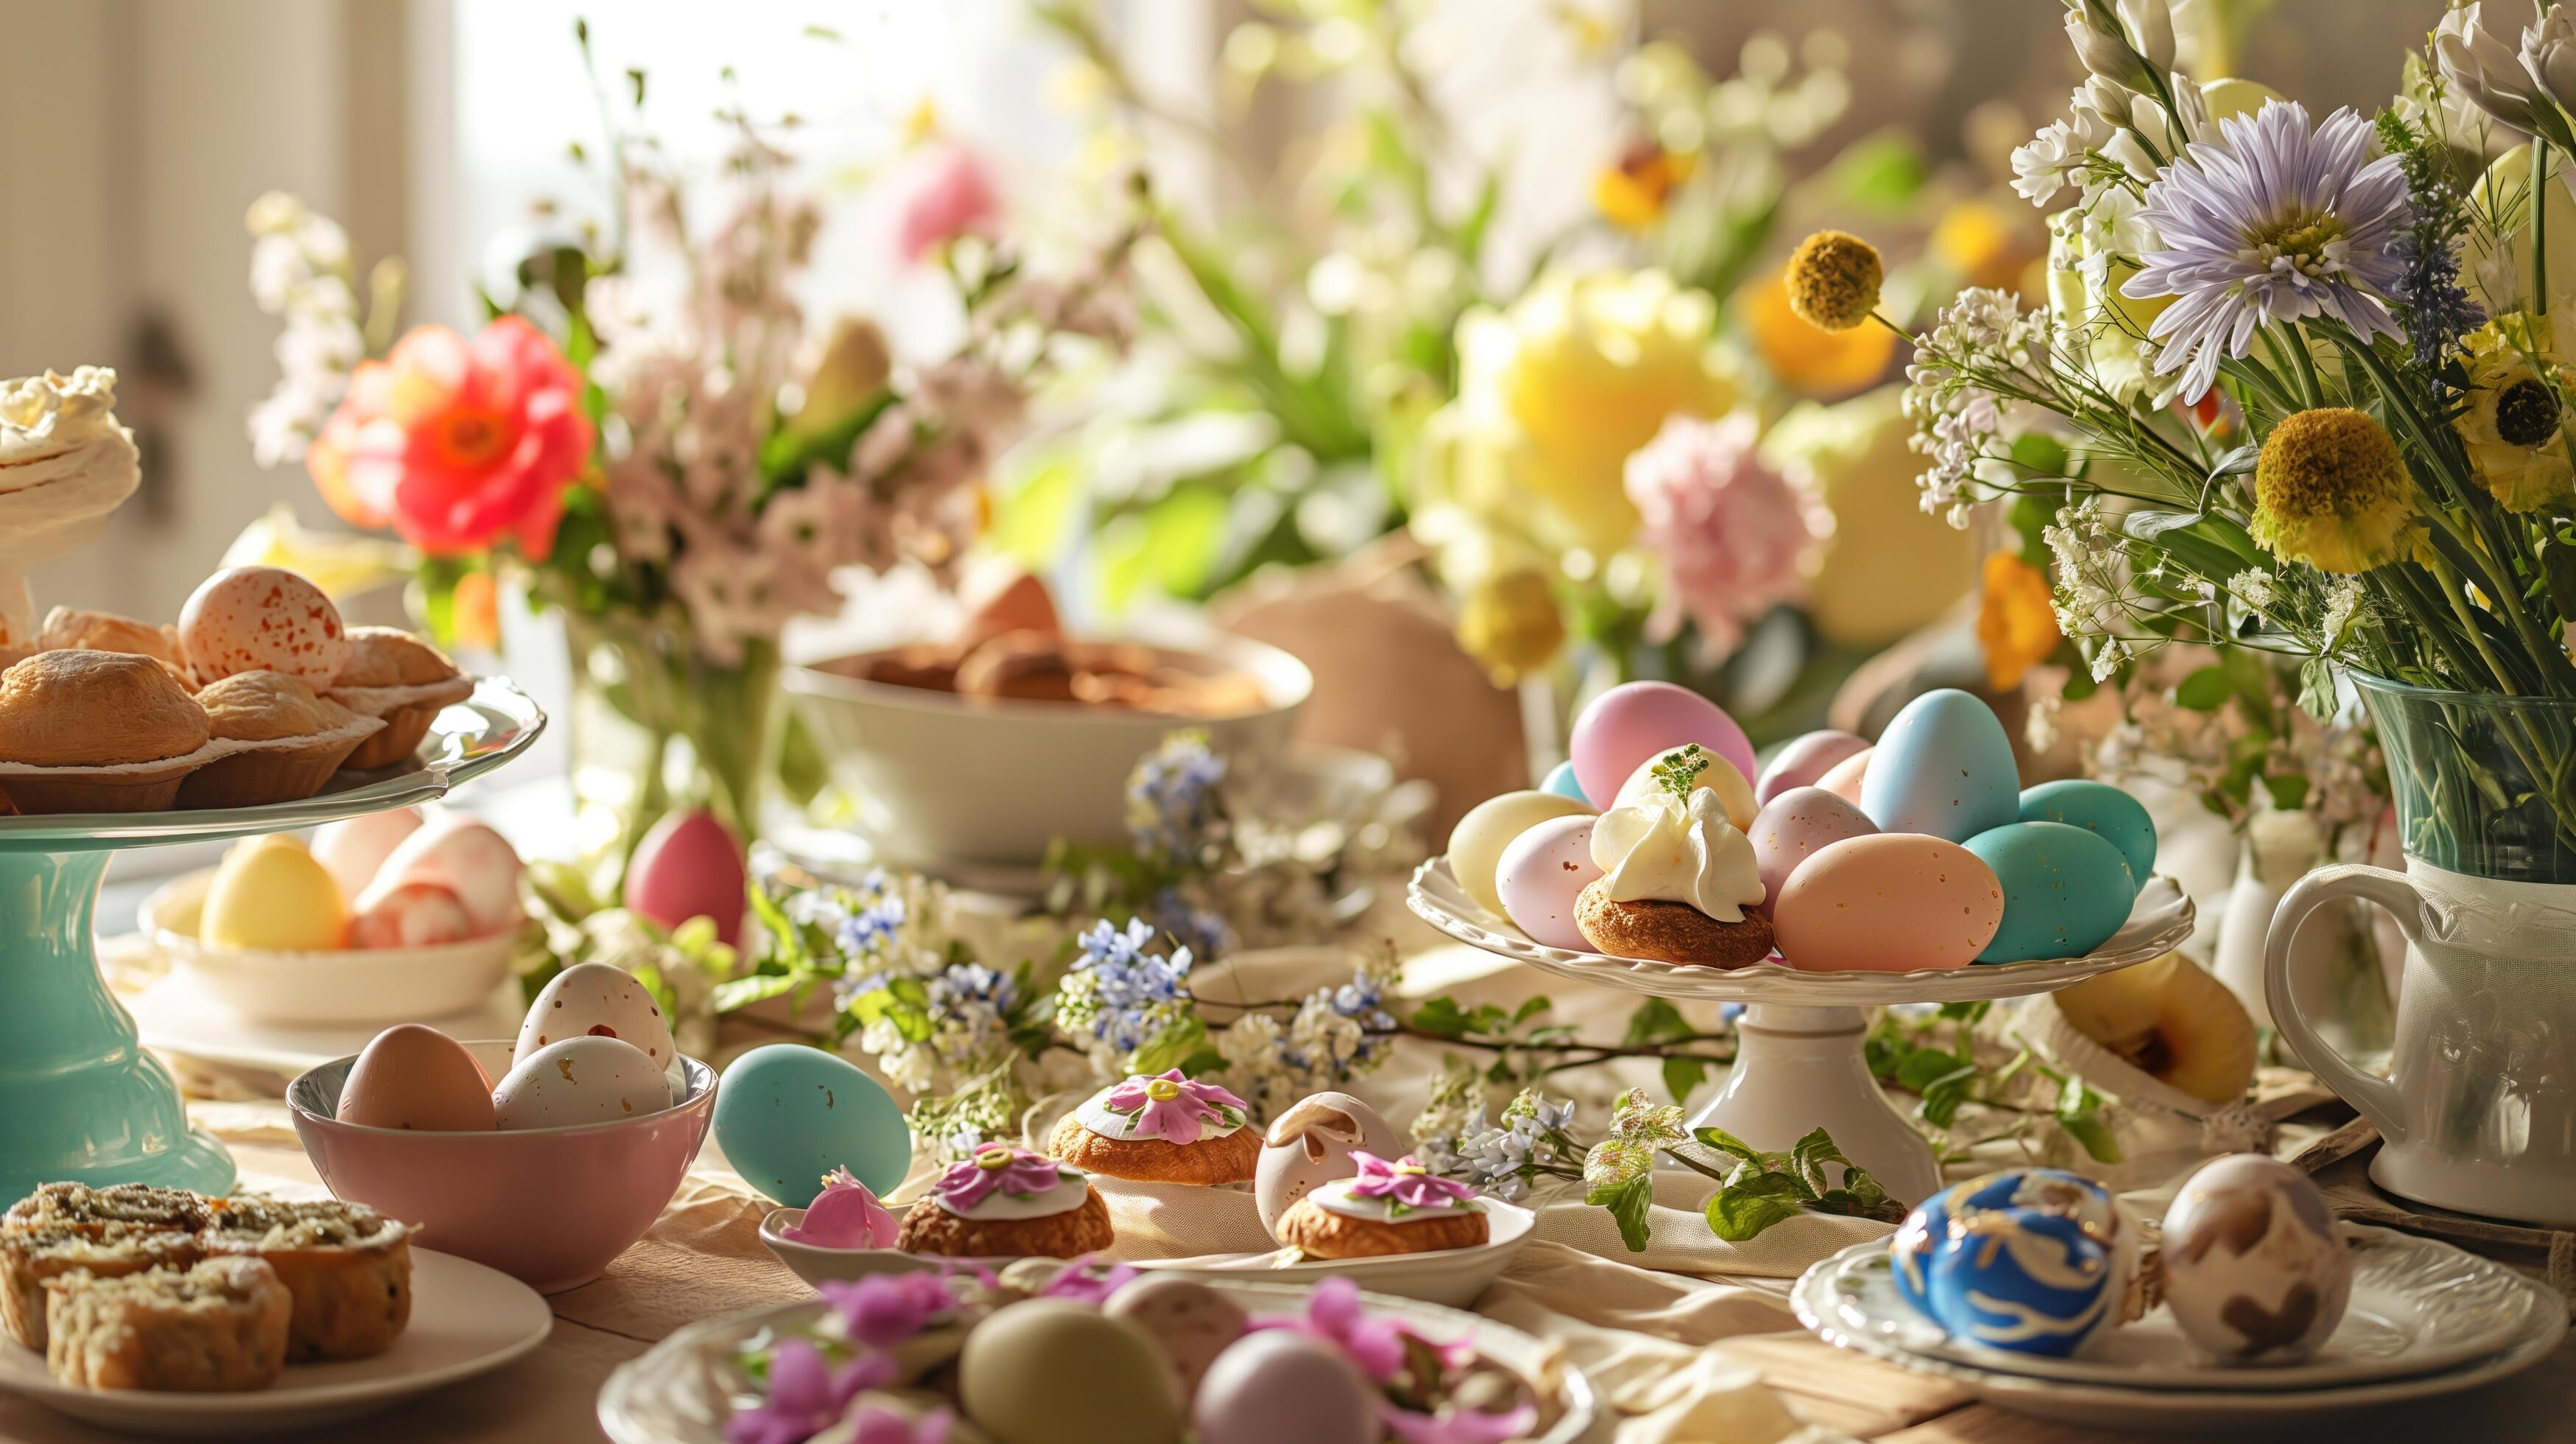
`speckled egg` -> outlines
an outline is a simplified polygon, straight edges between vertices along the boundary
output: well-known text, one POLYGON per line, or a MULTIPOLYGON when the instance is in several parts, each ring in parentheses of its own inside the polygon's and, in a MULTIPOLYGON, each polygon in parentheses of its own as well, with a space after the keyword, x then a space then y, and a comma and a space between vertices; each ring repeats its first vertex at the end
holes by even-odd
POLYGON ((1539 790, 1566 797, 1589 804, 1589 800, 1583 793, 1572 762, 1568 760, 1559 763, 1549 771, 1539 790))
POLYGON ((392 848, 357 903, 364 912, 378 896, 410 883, 431 883, 453 892, 471 919, 478 937, 518 926, 524 914, 519 891, 522 862, 507 840, 487 824, 464 814, 439 810, 392 848))
POLYGON ((1846 757, 1827 770, 1819 779, 1816 785, 1856 805, 1860 803, 1874 748, 1865 748, 1846 757))
POLYGON ((2347 1309, 2353 1264, 2323 1196, 2305 1173, 2265 1155, 2240 1154, 2209 1161, 2184 1182, 2164 1216, 2161 1249, 2164 1298, 2176 1321, 2195 1343, 2226 1362, 2296 1362, 2330 1337, 2347 1309))
POLYGON ((1819 785, 1823 777, 1840 763, 1870 748, 1868 741, 1848 732, 1827 729, 1806 733, 1783 745, 1761 772, 1754 788, 1756 803, 1764 805, 1793 788, 1819 785))
POLYGON ((903 1114, 883 1087, 847 1060, 809 1045, 782 1043, 756 1047, 737 1058, 724 1072, 713 1113, 712 1130, 724 1157, 749 1183, 787 1207, 804 1207, 820 1191, 823 1175, 844 1166, 879 1196, 892 1192, 908 1172, 912 1154, 911 1133, 903 1114))
POLYGON ((2004 914, 1993 936, 1976 957, 1982 963, 2081 957, 2101 945, 2126 921, 2138 889, 2118 848, 2099 834, 2053 822, 2017 822, 1971 837, 1966 848, 1989 866, 2003 888, 2004 914))
MULTIPOLYGON (((1730 823, 1740 830, 1749 827, 1758 810, 1753 789, 1745 774, 1723 756, 1704 752, 1705 762, 1694 779, 1693 789, 1713 791, 1725 809, 1730 823)), ((1651 755, 1623 781, 1613 806, 1628 806, 1666 794, 1667 790, 1655 773, 1656 766, 1686 757, 1685 749, 1673 749, 1651 755)))
POLYGON ((1256 1167, 1255 1197, 1263 1227, 1274 1234, 1278 1220, 1290 1206, 1320 1184, 1357 1175, 1357 1167, 1349 1158, 1354 1149, 1388 1159, 1400 1158, 1408 1151, 1402 1136, 1370 1105, 1346 1093, 1327 1091, 1309 1095, 1272 1122, 1256 1167))
POLYGON ((494 1088, 492 1098, 497 1125, 504 1130, 571 1127, 610 1122, 660 1112, 671 1106, 671 1091, 663 1070, 638 1049, 614 1038, 585 1036, 565 1039, 530 1053, 514 1054, 515 1064, 494 1088))
POLYGON ((1203 1377, 1219 1355, 1244 1334, 1249 1319, 1243 1309, 1202 1282, 1172 1273, 1150 1272, 1121 1285, 1103 1304, 1104 1316, 1134 1325, 1153 1339, 1172 1368, 1185 1404, 1196 1397, 1203 1377))
POLYGON ((1778 948, 1790 966, 1809 971, 1910 971, 1966 967, 1990 941, 2004 913, 2004 894, 1991 868, 1960 845, 1917 833, 1852 837, 1821 848, 1792 871, 1770 906, 1778 948))
POLYGON ((1533 940, 1546 946, 1581 951, 1591 948, 1576 925, 1577 899, 1584 887, 1602 875, 1590 852, 1595 818, 1587 815, 1549 819, 1528 829, 1505 850, 1496 873, 1496 886, 1508 918, 1533 940))
POLYGON ((272 567, 236 567, 217 572, 200 585, 183 606, 178 623, 182 650, 199 686, 239 673, 264 669, 294 676, 320 688, 337 677, 347 651, 344 625, 336 607, 317 586, 294 572, 272 567))
POLYGON ((676 1053, 670 1028, 652 993, 632 974, 611 964, 590 961, 566 968, 545 984, 531 1004, 518 1035, 514 1056, 524 1057, 565 1038, 588 1036, 614 1038, 640 1049, 660 1068, 668 1069, 676 1053))
POLYGON ((2142 885, 2152 874, 2158 843, 2156 828, 2144 805, 2124 790, 2104 783, 2085 779, 2067 779, 2043 783, 2022 791, 2019 818, 2026 822, 2056 822, 2096 832, 2117 847, 2128 864, 2133 878, 2142 885))
POLYGON ((1775 797, 1763 807, 1746 833, 1756 853, 1766 897, 1759 908, 1767 917, 1796 868, 1821 849, 1849 838, 1873 835, 1878 831, 1856 805, 1818 787, 1797 787, 1775 797))
POLYGON ((1988 705, 1965 691, 1941 688, 1916 698, 1897 713, 1873 748, 1861 790, 1860 805, 1882 832, 1923 833, 1957 843, 2019 819, 2019 779, 2010 741, 1988 705))
POLYGON ((1192 1415, 1199 1439, 1230 1444, 1374 1444, 1386 1435, 1377 1410, 1377 1392, 1336 1349, 1296 1330, 1270 1329, 1248 1335, 1221 1354, 1205 1376, 1192 1415))
POLYGON ((1496 872, 1505 849, 1527 829, 1552 818, 1590 814, 1592 809, 1585 803, 1552 792, 1525 790, 1501 794, 1483 801, 1463 816, 1452 830, 1446 855, 1462 888, 1483 907, 1499 915, 1507 915, 1496 884, 1496 872))
POLYGON ((1584 793, 1590 797, 1614 797, 1625 779, 1652 756, 1695 741, 1728 760, 1748 778, 1757 770, 1753 750, 1741 727, 1716 703, 1683 687, 1663 681, 1637 681, 1610 688, 1584 708, 1569 732, 1569 751, 1584 793))
POLYGON ((1913 1210, 1889 1244, 1895 1283, 1901 1298, 1956 1339, 2005 1351, 2064 1357, 2125 1318, 2138 1265, 2139 1227, 2129 1211, 2100 1184, 2070 1172, 2037 1168, 2007 1170, 1948 1187, 1913 1210))
POLYGON ((352 948, 430 947, 460 942, 478 935, 472 918, 452 891, 436 883, 417 882, 367 893, 368 905, 351 916, 347 940, 352 948))
POLYGON ((373 1127, 435 1131, 489 1131, 497 1126, 491 1082, 465 1046, 432 1028, 406 1023, 379 1032, 358 1055, 344 1080, 334 1114, 339 1121, 373 1127))
POLYGON ((958 1396, 966 1416, 999 1444, 1172 1444, 1180 1438, 1183 1412, 1173 1374, 1151 1337, 1136 1327, 1069 1300, 1038 1298, 1011 1304, 993 1313, 969 1334, 958 1360, 958 1396))

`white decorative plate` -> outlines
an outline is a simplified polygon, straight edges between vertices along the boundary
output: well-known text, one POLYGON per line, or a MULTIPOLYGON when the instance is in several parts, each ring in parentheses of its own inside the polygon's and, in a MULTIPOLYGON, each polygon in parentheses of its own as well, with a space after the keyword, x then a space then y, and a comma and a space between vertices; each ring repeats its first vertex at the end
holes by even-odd
POLYGON ((2097 1339, 2076 1359, 2056 1359, 1992 1350, 1952 1339, 1905 1304, 1896 1291, 1884 1238, 1852 1246, 1810 1268, 1794 1287, 1793 1304, 1802 1323, 1827 1341, 1921 1371, 1963 1379, 2019 1407, 2023 1399, 2118 1396, 2140 1411, 2213 1408, 2221 1401, 2254 1400, 2243 1409, 2336 1407, 2370 1400, 2342 1396, 2378 1388, 2439 1393, 2515 1368, 2536 1341, 2545 1355, 2567 1328, 2564 1307, 2545 1287, 2511 1269, 2443 1243, 2390 1230, 2346 1223, 2356 1271, 2346 1318, 2317 1354, 2301 1364, 2267 1367, 2217 1364, 2198 1354, 2165 1308, 2097 1339))
POLYGON ((1500 1274, 1531 1237, 1536 1217, 1530 1210, 1496 1199, 1482 1199, 1489 1221, 1489 1242, 1472 1247, 1408 1254, 1332 1260, 1303 1258, 1288 1250, 1132 1261, 1137 1268, 1279 1281, 1306 1287, 1327 1276, 1349 1277, 1364 1290, 1458 1308, 1468 1307, 1500 1274))
POLYGON ((510 975, 519 940, 517 928, 438 945, 302 951, 212 948, 201 943, 196 933, 215 869, 185 873, 156 890, 142 905, 137 928, 177 973, 190 977, 199 992, 247 1022, 297 1030, 381 1026, 477 1011, 510 975))
POLYGON ((289 1365, 275 1386, 241 1394, 87 1390, 53 1381, 40 1354, 0 1341, 0 1387, 20 1392, 61 1413, 111 1429, 164 1437, 263 1436, 358 1418, 438 1387, 502 1367, 542 1345, 555 1322, 543 1298, 517 1279, 464 1259, 415 1247, 412 1314, 408 1326, 387 1352, 364 1360, 289 1365))
POLYGON ((2127 923, 2098 949, 2082 958, 1965 966, 1955 970, 1804 972, 1775 960, 1735 969, 1685 965, 1556 948, 1536 943, 1507 920, 1489 911, 1463 891, 1443 854, 1419 866, 1408 884, 1407 901, 1414 912, 1447 936, 1553 974, 1667 997, 1804 1006, 1867 1007, 1894 1000, 1932 1003, 2003 998, 2049 991, 2165 954, 2189 936, 2195 914, 2192 902, 2172 879, 2156 875, 2141 889, 2127 923))
MULTIPOLYGON (((766 1330, 804 1328, 824 1306, 817 1300, 704 1321, 681 1329, 614 1371, 600 1393, 597 1412, 604 1432, 616 1444, 722 1444, 725 1421, 749 1391, 733 1356, 749 1341, 766 1330)), ((1552 1392, 1563 1414, 1535 1444, 1577 1444, 1591 1433, 1599 1408, 1589 1379, 1554 1348, 1517 1329, 1477 1315, 1410 1300, 1363 1293, 1362 1302, 1369 1315, 1395 1318, 1435 1343, 1468 1339, 1484 1354, 1552 1392)), ((1218 1278, 1209 1284, 1251 1314, 1266 1315, 1302 1314, 1309 1290, 1301 1286, 1218 1278)))
MULTIPOLYGON (((874 1275, 949 1270, 997 1270, 1017 1260, 1010 1257, 974 1258, 912 1253, 896 1248, 843 1248, 819 1246, 786 1239, 782 1232, 801 1223, 806 1210, 800 1208, 775 1208, 765 1215, 758 1230, 762 1243, 808 1285, 853 1280, 874 1275)), ((887 1207, 899 1223, 906 1215, 911 1204, 892 1204, 887 1207)))

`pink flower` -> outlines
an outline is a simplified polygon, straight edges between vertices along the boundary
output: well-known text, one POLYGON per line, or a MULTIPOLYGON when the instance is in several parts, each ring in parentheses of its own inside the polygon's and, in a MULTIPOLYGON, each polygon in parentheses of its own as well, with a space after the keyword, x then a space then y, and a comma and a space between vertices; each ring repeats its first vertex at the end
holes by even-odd
POLYGON ((1139 1270, 1128 1264, 1097 1260, 1095 1256, 1086 1255, 1071 1262, 1038 1291, 1040 1297, 1061 1298, 1095 1307, 1105 1304, 1109 1296, 1138 1276, 1139 1270))
POLYGON ((1188 1080, 1177 1067, 1157 1076, 1134 1075, 1112 1089, 1102 1102, 1106 1110, 1131 1118, 1131 1137, 1157 1139, 1183 1146, 1199 1143, 1205 1122, 1238 1129, 1246 1120, 1248 1104, 1217 1084, 1188 1080))
POLYGON ((793 1338, 779 1341, 770 1359, 767 1396, 760 1405, 735 1413, 724 1425, 727 1444, 798 1444, 838 1421, 853 1397, 893 1379, 896 1365, 890 1356, 873 1352, 860 1355, 835 1370, 812 1342, 793 1338))
POLYGON ((1033 1197, 1055 1188, 1061 1177, 1058 1163, 1033 1152, 997 1143, 979 1145, 971 1159, 949 1166, 934 1186, 934 1192, 953 1212, 966 1213, 996 1190, 1017 1197, 1033 1197))
POLYGON ((1782 603, 1801 600, 1814 547, 1833 530, 1831 516, 1801 485, 1766 466, 1757 455, 1758 421, 1742 411, 1714 423, 1674 414, 1652 441, 1626 458, 1624 489, 1641 516, 1639 540, 1659 554, 1665 567, 1663 589, 1646 628, 1650 641, 1670 641, 1686 619, 1698 628, 1703 657, 1720 661, 1741 645, 1746 627, 1782 603))
POLYGON ((824 1190, 811 1202, 799 1224, 782 1230, 780 1236, 791 1241, 824 1248, 892 1248, 900 1231, 896 1220, 866 1185, 857 1180, 843 1167, 826 1176, 824 1190))
POLYGON ((963 235, 990 231, 1001 217, 1000 199, 988 167, 972 149, 953 141, 935 141, 915 156, 909 166, 909 183, 898 218, 896 239, 899 255, 914 262, 963 235))
POLYGON ((1410 1155, 1392 1163, 1362 1150, 1354 1150, 1349 1156, 1359 1170, 1348 1191, 1355 1197, 1388 1199, 1401 1208, 1411 1210, 1434 1209, 1475 1199, 1476 1191, 1463 1183, 1434 1174, 1410 1155))
POLYGON ((854 1281, 826 1281, 817 1286, 818 1295, 842 1318, 852 1341, 881 1349, 916 1337, 935 1320, 954 1312, 958 1306, 944 1273, 913 1273, 871 1275, 854 1281))
POLYGON ((1433 1415, 1404 1410, 1390 1401, 1380 1400, 1379 1416, 1400 1444, 1499 1444, 1526 1436, 1537 1421, 1535 1406, 1525 1401, 1502 1413, 1491 1414, 1459 1409, 1433 1415))
POLYGON ((850 1444, 944 1444, 955 1416, 947 1407, 936 1408, 915 1422, 896 1412, 871 1405, 862 1405, 851 1418, 850 1444))

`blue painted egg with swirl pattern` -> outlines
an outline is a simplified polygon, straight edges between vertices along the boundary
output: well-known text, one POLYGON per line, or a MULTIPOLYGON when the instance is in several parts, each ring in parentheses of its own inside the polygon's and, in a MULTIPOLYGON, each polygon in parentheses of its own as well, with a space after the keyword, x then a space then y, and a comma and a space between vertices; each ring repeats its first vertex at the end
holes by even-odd
POLYGON ((2138 1263, 2138 1227, 2132 1214, 2099 1183, 2068 1171, 2036 1168, 2003 1171, 1951 1186, 1913 1210, 1890 1244, 1895 1282, 1901 1297, 1959 1342, 2012 1352, 2063 1357, 2125 1319, 2138 1263))

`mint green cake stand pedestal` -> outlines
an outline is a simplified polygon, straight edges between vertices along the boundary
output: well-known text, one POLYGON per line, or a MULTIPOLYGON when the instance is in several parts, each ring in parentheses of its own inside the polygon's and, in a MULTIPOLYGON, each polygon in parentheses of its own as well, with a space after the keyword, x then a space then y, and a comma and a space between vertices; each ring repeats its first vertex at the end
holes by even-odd
POLYGON ((189 1124, 171 1073, 139 1046, 135 1022, 107 988, 94 952, 93 913, 105 866, 119 849, 266 834, 424 802, 519 755, 543 729, 545 717, 529 698, 504 679, 481 681, 471 699, 443 711, 415 763, 405 768, 339 775, 329 791, 305 801, 252 808, 148 813, 0 817, 0 1207, 47 1181, 70 1180, 96 1185, 138 1182, 224 1194, 236 1180, 235 1164, 220 1142, 189 1124))

